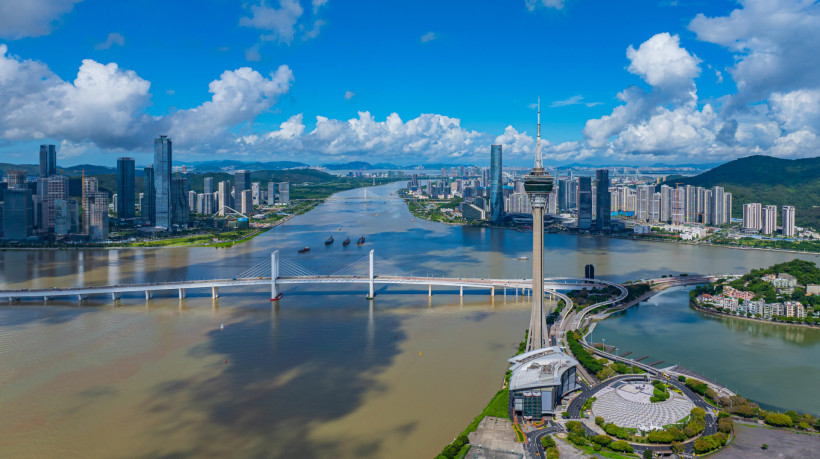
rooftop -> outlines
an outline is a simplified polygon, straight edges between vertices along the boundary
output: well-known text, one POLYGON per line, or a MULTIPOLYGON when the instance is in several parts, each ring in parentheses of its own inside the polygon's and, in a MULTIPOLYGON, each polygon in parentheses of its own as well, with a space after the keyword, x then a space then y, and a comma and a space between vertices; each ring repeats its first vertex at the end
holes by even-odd
POLYGON ((534 350, 514 357, 508 360, 512 365, 511 369, 512 373, 510 380, 510 389, 514 390, 559 385, 561 376, 570 368, 578 364, 576 360, 562 351, 560 347, 555 346, 534 350))

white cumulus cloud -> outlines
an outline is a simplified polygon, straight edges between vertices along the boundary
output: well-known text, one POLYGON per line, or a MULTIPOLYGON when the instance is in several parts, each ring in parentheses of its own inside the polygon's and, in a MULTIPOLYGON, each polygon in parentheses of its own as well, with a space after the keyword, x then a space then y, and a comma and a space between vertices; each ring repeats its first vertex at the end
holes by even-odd
POLYGON ((538 7, 551 8, 561 10, 564 6, 565 0, 525 0, 525 7, 530 11, 534 11, 538 7))
POLYGON ((630 45, 627 50, 627 56, 631 62, 628 68, 630 72, 641 77, 651 86, 667 93, 672 96, 686 95, 694 89, 694 80, 699 74, 700 70, 699 66, 700 60, 688 52, 680 46, 679 36, 663 32, 657 34, 639 46, 637 50, 630 45))
POLYGON ((421 36, 420 41, 423 43, 429 42, 434 40, 438 38, 435 32, 430 31, 421 36))

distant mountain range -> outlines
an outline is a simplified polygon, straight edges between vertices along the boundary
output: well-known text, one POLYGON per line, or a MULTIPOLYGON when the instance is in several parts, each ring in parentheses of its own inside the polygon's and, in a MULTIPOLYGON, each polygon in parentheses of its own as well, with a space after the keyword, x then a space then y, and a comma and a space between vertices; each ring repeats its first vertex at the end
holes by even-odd
POLYGON ((666 184, 673 187, 677 184, 707 187, 720 186, 733 194, 733 217, 742 217, 742 204, 747 203, 758 203, 778 206, 778 223, 781 219, 781 205, 795 205, 795 217, 797 226, 807 226, 820 229, 820 171, 820 157, 791 160, 759 155, 755 155, 729 162, 701 174, 691 177, 671 176, 666 179, 666 184))

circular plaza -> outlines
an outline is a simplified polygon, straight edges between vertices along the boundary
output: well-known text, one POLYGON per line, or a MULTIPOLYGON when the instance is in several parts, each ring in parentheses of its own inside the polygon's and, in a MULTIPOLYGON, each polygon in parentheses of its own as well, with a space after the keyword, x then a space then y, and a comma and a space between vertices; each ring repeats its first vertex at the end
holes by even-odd
POLYGON ((595 395, 596 399, 591 406, 591 412, 594 417, 602 417, 606 422, 610 422, 622 427, 638 429, 643 431, 662 428, 663 426, 676 423, 687 417, 695 406, 693 402, 683 395, 670 388, 667 399, 663 401, 652 401, 654 387, 649 381, 616 381, 598 391, 595 395))

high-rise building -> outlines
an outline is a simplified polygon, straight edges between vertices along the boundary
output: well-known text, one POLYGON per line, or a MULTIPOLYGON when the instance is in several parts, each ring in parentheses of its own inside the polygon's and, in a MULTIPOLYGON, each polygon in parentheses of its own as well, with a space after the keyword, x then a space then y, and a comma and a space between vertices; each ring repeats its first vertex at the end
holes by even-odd
POLYGON ((78 232, 78 224, 79 206, 78 201, 66 199, 56 199, 54 202, 54 234, 62 236, 78 232))
POLYGON ((710 194, 710 207, 708 223, 712 225, 719 226, 723 224, 724 220, 724 208, 725 200, 723 187, 714 186, 710 194))
POLYGON ((743 205, 742 210, 743 210, 742 221, 742 229, 746 231, 752 231, 757 232, 762 229, 762 207, 760 203, 748 203, 743 205))
POLYGON ((4 239, 11 240, 22 240, 32 235, 34 226, 34 212, 32 194, 32 190, 19 186, 8 189, 4 191, 3 222, 3 227, 4 239))
POLYGON ((189 219, 188 185, 187 174, 181 174, 180 176, 172 177, 171 186, 171 198, 172 196, 171 207, 172 212, 171 219, 171 226, 169 230, 175 225, 181 228, 187 227, 189 219))
POLYGON ((578 205, 578 216, 577 225, 579 229, 590 229, 592 225, 592 182, 591 177, 579 177, 578 195, 577 199, 578 205))
POLYGON ((727 224, 731 223, 732 217, 732 209, 733 201, 732 193, 728 192, 725 192, 724 195, 723 214, 723 218, 722 223, 727 224))
POLYGON ((253 197, 252 190, 243 190, 240 194, 240 207, 239 211, 246 216, 250 216, 252 212, 253 208, 253 197))
MULTIPOLYGON (((276 182, 269 181, 267 187, 267 203, 270 207, 276 204, 276 182)), ((430 182, 428 179, 428 185, 430 182)))
POLYGON ((500 222, 504 213, 502 166, 502 145, 491 145, 490 172, 490 220, 494 222, 500 222))
POLYGON ((654 187, 650 185, 643 185, 638 187, 637 194, 637 200, 636 219, 645 222, 650 220, 650 211, 654 194, 654 187))
POLYGON ((570 210, 569 188, 570 180, 558 180, 557 201, 558 212, 564 212, 570 210))
POLYGON ((252 182, 251 187, 253 204, 254 206, 258 206, 260 205, 261 183, 259 182, 252 182))
POLYGON ((666 185, 661 185, 661 201, 660 216, 659 218, 661 222, 669 222, 671 219, 672 190, 672 188, 666 185))
POLYGON ((214 192, 213 183, 214 180, 213 177, 205 177, 203 180, 203 193, 206 194, 210 194, 214 192))
POLYGON ((596 194, 595 198, 596 214, 596 227, 598 231, 609 231, 611 226, 611 197, 609 189, 610 182, 609 177, 609 171, 605 169, 596 170, 596 194))
POLYGON ((26 170, 16 169, 11 169, 7 171, 7 183, 9 189, 16 188, 26 188, 26 178, 27 174, 26 170))
POLYGON ((55 224, 55 202, 58 200, 68 200, 69 194, 69 181, 68 177, 60 175, 54 175, 48 178, 47 185, 47 195, 44 203, 46 211, 45 212, 44 225, 47 229, 56 231, 55 224))
POLYGON ((40 145, 40 153, 39 158, 40 160, 39 167, 40 178, 47 178, 53 175, 56 175, 56 145, 40 145))
POLYGON ((784 236, 791 237, 795 236, 795 207, 791 206, 783 205, 782 208, 782 219, 781 223, 782 227, 782 231, 781 231, 784 236))
MULTIPOLYGON (((197 206, 198 200, 198 194, 192 190, 188 190, 188 202, 189 212, 194 213, 202 213, 200 208, 199 210, 197 206)), ((199 196, 203 195, 200 192, 199 196)))
POLYGON ((87 177, 83 175, 82 182, 83 234, 89 235, 92 240, 99 241, 108 239, 108 209, 109 201, 107 193, 98 191, 98 182, 96 177, 87 177))
POLYGON ((171 188, 172 170, 172 143, 171 139, 164 135, 160 135, 154 142, 154 183, 156 192, 155 221, 155 226, 172 230, 172 213, 173 215, 171 188))
POLYGON ((661 194, 660 192, 653 193, 651 202, 649 210, 649 216, 648 221, 651 223, 658 223, 660 220, 662 203, 661 194))
POLYGON ((763 208, 762 217, 762 227, 761 232, 768 235, 772 234, 776 231, 777 225, 777 206, 772 205, 768 205, 763 208))
POLYGON ((135 216, 135 197, 136 193, 135 184, 135 162, 133 158, 129 157, 122 157, 117 160, 117 201, 115 207, 118 219, 133 219, 135 216))
POLYGON ((681 187, 677 187, 672 190, 671 219, 672 223, 678 225, 685 223, 686 211, 686 188, 681 187))
POLYGON ((236 197, 237 202, 239 202, 242 191, 249 190, 251 189, 250 172, 247 170, 237 170, 234 174, 234 186, 236 197))
POLYGON ((286 205, 290 203, 289 192, 289 182, 281 182, 278 184, 279 194, 279 202, 286 205))
POLYGON ((156 226, 156 194, 154 169, 152 165, 144 168, 143 179, 143 193, 140 205, 141 220, 151 226, 156 226))
POLYGON ((685 207, 684 211, 685 215, 685 221, 688 223, 694 223, 698 222, 697 209, 697 188, 691 185, 685 185, 685 207))
POLYGON ((228 181, 222 181, 218 183, 218 208, 218 215, 223 216, 230 212, 230 209, 232 205, 231 200, 231 196, 230 192, 231 188, 231 183, 228 181))

